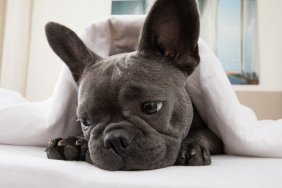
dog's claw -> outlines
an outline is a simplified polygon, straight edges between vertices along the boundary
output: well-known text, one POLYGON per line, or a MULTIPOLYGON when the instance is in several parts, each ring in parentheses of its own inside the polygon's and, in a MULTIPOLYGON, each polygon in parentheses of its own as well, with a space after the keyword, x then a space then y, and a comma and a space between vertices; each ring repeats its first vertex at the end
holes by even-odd
POLYGON ((67 141, 64 139, 60 140, 57 144, 57 145, 62 147, 67 145, 67 141))
POLYGON ((208 149, 204 148, 203 147, 203 152, 202 150, 203 156, 205 160, 206 161, 210 160, 210 153, 208 149))
POLYGON ((62 141, 62 138, 57 138, 52 140, 51 139, 48 143, 48 146, 53 146, 57 144, 61 139, 62 141))
POLYGON ((192 149, 191 150, 190 155, 192 156, 196 154, 196 149, 194 148, 192 149))
POLYGON ((184 160, 186 156, 186 152, 185 151, 181 151, 180 158, 184 160))
POLYGON ((75 145, 77 146, 81 146, 82 144, 82 140, 80 139, 76 141, 75 145))

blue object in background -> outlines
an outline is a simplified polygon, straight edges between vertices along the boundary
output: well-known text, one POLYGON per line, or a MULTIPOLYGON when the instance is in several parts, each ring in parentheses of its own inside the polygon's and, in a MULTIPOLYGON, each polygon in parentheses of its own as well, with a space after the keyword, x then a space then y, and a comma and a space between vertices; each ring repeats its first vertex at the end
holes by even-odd
POLYGON ((132 15, 145 14, 146 10, 146 0, 113 0, 112 3, 112 15, 132 15))
POLYGON ((224 67, 225 71, 230 72, 235 72, 240 73, 241 71, 241 26, 242 28, 241 21, 241 0, 219 0, 218 4, 217 35, 217 55, 224 67))

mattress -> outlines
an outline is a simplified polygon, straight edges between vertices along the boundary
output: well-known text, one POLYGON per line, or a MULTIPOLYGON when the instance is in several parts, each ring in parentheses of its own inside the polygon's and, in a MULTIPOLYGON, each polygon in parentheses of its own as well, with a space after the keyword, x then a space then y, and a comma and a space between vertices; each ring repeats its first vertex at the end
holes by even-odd
POLYGON ((51 160, 47 159, 44 148, 40 147, 14 146, 6 145, 0 145, 0 188, 27 188, 50 187, 54 188, 58 187, 63 188, 82 188, 86 187, 103 188, 110 188, 115 187, 120 188, 131 188, 170 187, 183 187, 187 188, 192 187, 218 188, 225 187, 223 188, 264 187, 270 188, 275 187, 282 188, 282 159, 258 158, 245 157, 225 155, 212 157, 212 165, 208 166, 199 166, 195 167, 183 166, 177 167, 175 166, 156 170, 144 171, 117 171, 113 172, 100 169, 85 162, 51 160))

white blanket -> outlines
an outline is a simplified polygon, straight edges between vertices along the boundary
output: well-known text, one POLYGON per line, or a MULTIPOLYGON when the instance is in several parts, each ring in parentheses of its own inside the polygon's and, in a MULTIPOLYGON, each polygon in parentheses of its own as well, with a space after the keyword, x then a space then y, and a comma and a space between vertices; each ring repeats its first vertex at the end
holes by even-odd
MULTIPOLYGON (((240 104, 230 83, 219 61, 204 41, 199 40, 199 47, 201 60, 200 64, 192 75, 187 79, 187 88, 192 99, 204 120, 207 124, 216 134, 222 138, 225 146, 225 151, 229 154, 268 157, 282 157, 282 120, 272 121, 258 121, 252 110, 240 104)), ((2 89, 0 91, 0 144, 43 146, 51 139, 59 136, 64 137, 78 134, 79 128, 76 122, 75 110, 77 102, 77 87, 73 80, 69 71, 64 67, 53 94, 48 100, 37 103, 32 103, 27 101, 16 93, 2 89)), ((99 21, 88 26, 81 37, 87 46, 98 54, 104 57, 118 53, 134 50, 136 48, 140 29, 144 21, 144 16, 119 16, 99 21)))

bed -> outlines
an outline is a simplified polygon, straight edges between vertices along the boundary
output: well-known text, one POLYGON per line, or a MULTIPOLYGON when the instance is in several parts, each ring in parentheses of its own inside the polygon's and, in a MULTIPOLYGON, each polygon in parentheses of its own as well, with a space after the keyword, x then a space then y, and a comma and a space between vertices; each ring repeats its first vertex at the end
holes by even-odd
POLYGON ((129 188, 136 187, 134 188, 166 187, 170 188, 174 187, 193 188, 198 187, 221 188, 236 188, 253 187, 257 188, 261 187, 282 188, 282 159, 259 158, 243 157, 227 155, 217 156, 212 156, 212 166, 185 167, 185 166, 180 167, 176 166, 155 170, 145 171, 129 171, 131 172, 117 171, 114 172, 102 170, 85 162, 52 160, 48 160, 44 151, 44 147, 17 146, 5 145, 0 145, 0 188, 14 188, 18 187, 25 188, 51 187, 80 188, 88 187, 103 188, 113 188, 111 187, 129 188))

